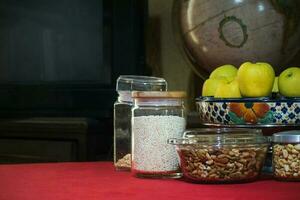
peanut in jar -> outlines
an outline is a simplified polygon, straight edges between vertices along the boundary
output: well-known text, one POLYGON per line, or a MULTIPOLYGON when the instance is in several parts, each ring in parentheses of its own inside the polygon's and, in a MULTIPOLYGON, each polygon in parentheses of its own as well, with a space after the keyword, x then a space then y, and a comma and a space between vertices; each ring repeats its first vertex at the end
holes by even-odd
POLYGON ((293 131, 288 131, 277 133, 273 135, 273 175, 276 180, 287 181, 300 181, 300 131, 295 130, 293 131))

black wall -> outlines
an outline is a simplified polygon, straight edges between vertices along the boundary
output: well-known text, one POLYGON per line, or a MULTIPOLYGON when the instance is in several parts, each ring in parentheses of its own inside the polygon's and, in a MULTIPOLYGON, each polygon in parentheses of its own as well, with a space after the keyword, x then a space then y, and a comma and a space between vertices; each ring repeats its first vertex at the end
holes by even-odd
POLYGON ((96 119, 100 122, 99 134, 105 134, 104 143, 111 149, 113 130, 112 124, 113 104, 116 98, 115 81, 120 74, 145 74, 144 49, 144 27, 147 16, 147 4, 145 0, 0 0, 0 118, 59 117, 83 117, 96 119))

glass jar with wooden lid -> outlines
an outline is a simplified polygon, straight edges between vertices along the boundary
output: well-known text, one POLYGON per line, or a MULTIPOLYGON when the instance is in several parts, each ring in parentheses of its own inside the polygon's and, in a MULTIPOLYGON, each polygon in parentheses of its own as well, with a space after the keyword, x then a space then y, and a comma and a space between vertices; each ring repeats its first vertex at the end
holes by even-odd
POLYGON ((182 176, 179 170, 178 158, 175 150, 173 146, 167 143, 168 138, 173 137, 178 137, 182 136, 186 126, 184 99, 186 97, 186 93, 182 91, 164 92, 155 92, 133 92, 132 96, 134 100, 134 106, 132 110, 132 171, 136 177, 151 178, 174 178, 182 176))

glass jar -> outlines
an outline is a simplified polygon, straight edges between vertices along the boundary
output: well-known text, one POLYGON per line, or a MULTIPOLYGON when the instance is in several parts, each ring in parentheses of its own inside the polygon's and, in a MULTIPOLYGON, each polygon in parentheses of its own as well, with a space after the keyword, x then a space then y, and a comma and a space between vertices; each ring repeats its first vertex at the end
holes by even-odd
POLYGON ((289 131, 286 131, 273 134, 273 175, 275 179, 285 181, 300 181, 300 130, 293 130, 289 131))
POLYGON ((117 79, 116 88, 118 94, 118 98, 114 105, 114 165, 117 170, 125 170, 129 171, 131 168, 131 111, 133 103, 133 100, 131 96, 132 91, 167 91, 167 82, 162 78, 155 77, 141 76, 122 75, 117 79))
POLYGON ((184 179, 190 182, 207 183, 221 183, 248 182, 257 179, 262 169, 269 144, 267 138, 261 134, 260 130, 253 129, 233 128, 205 128, 186 131, 182 138, 170 138, 167 143, 175 145, 178 154, 180 159, 180 164, 184 179))
POLYGON ((133 152, 132 157, 132 171, 135 176, 145 178, 176 178, 181 176, 179 168, 178 158, 175 150, 172 146, 167 144, 168 137, 181 137, 185 129, 186 125, 184 103, 184 99, 187 93, 179 91, 180 92, 133 92, 134 103, 134 107, 132 110, 132 143, 133 152))

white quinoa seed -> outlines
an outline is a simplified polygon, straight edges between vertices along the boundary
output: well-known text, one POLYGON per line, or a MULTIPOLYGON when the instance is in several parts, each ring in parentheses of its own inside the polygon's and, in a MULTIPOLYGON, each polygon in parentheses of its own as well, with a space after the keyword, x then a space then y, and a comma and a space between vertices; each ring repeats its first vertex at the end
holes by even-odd
POLYGON ((173 145, 168 144, 167 141, 170 138, 176 138, 181 137, 185 129, 186 123, 185 119, 183 117, 175 116, 142 116, 138 117, 133 117, 133 125, 132 129, 133 133, 133 157, 134 169, 143 171, 154 172, 164 172, 177 170, 179 165, 178 162, 178 157, 175 149, 173 145))

